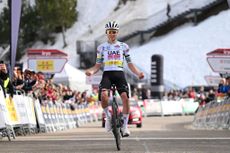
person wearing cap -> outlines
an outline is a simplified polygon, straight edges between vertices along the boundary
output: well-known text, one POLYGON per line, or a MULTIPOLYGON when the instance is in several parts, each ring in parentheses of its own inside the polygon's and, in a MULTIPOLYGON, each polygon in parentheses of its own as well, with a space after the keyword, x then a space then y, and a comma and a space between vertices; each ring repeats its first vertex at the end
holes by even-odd
POLYGON ((130 136, 130 131, 128 130, 129 110, 130 108, 129 103, 129 93, 128 86, 123 69, 123 65, 125 61, 132 72, 140 79, 144 78, 144 73, 137 69, 137 67, 132 63, 131 58, 129 52, 129 46, 125 43, 118 41, 117 38, 119 31, 119 26, 117 22, 112 21, 105 24, 105 32, 107 36, 107 41, 98 46, 97 53, 96 64, 92 67, 86 70, 85 73, 88 77, 94 74, 103 66, 103 72, 102 79, 99 86, 99 100, 101 100, 102 106, 105 113, 106 117, 105 127, 108 132, 112 130, 111 123, 111 115, 108 109, 108 102, 109 98, 108 94, 112 84, 115 84, 123 103, 123 125, 121 129, 124 136, 130 136))

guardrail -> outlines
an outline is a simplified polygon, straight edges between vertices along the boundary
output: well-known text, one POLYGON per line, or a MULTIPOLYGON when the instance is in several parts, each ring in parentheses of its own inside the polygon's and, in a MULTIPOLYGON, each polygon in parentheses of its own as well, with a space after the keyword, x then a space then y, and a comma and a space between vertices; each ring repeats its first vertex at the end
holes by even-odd
POLYGON ((199 128, 218 129, 230 129, 230 98, 228 97, 219 102, 215 100, 210 102, 203 107, 200 107, 197 112, 194 119, 193 124, 194 127, 199 128))

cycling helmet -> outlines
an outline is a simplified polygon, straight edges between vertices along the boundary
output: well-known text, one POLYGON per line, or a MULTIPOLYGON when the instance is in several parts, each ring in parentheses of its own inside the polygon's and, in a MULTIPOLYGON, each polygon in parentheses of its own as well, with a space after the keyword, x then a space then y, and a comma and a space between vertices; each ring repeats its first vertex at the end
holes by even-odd
POLYGON ((118 23, 115 22, 115 21, 111 21, 109 22, 105 25, 105 29, 108 30, 110 29, 119 30, 119 26, 118 23))

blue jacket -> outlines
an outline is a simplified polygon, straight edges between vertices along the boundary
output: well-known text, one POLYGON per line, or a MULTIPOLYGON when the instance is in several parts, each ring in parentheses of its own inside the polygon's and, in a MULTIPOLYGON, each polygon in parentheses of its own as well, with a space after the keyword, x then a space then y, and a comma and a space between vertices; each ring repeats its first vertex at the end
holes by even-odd
POLYGON ((218 91, 222 93, 228 93, 228 92, 230 89, 230 85, 223 85, 219 86, 219 87, 218 91))

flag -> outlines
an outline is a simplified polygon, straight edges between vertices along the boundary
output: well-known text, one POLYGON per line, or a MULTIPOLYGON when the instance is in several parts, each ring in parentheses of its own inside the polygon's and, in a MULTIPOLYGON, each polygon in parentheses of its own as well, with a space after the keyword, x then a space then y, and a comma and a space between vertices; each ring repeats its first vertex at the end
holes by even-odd
POLYGON ((12 79, 13 69, 15 65, 16 58, 17 46, 19 30, 20 21, 21 13, 21 9, 22 1, 20 0, 10 0, 10 4, 11 18, 10 23, 11 23, 10 42, 10 51, 11 55, 10 64, 11 68, 10 73, 10 75, 12 79))

